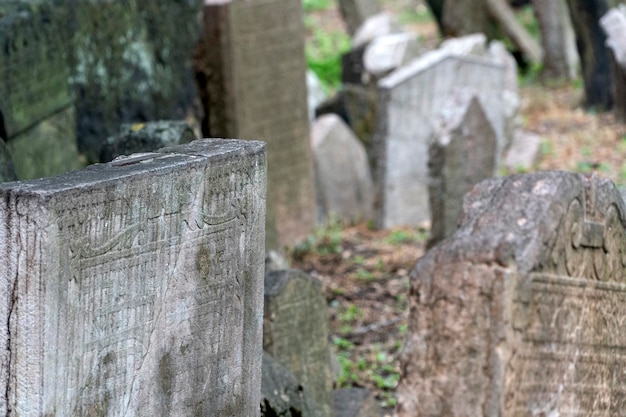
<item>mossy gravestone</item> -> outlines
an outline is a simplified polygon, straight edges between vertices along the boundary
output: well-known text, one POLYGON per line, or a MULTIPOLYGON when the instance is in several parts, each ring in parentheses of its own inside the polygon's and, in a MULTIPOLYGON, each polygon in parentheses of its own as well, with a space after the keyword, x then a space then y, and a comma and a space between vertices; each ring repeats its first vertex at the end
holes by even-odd
POLYGON ((316 408, 311 415, 318 417, 332 417, 332 386, 333 380, 330 361, 330 349, 328 341, 328 321, 326 301, 321 292, 321 282, 299 270, 283 270, 267 273, 265 280, 265 291, 263 339, 263 346, 265 350, 294 373, 302 385, 305 395, 310 397, 316 408))
POLYGON ((606 416, 623 415, 626 405, 624 374, 626 339, 623 328, 626 317, 626 207, 617 189, 610 181, 568 172, 545 172, 488 180, 481 183, 465 198, 462 226, 455 234, 435 247, 419 260, 411 274, 409 329, 401 361, 402 372, 398 390, 399 417, 428 416, 470 417, 477 416, 606 416))
POLYGON ((54 178, 1 184, 0 229, 0 370, 0 414, 7 416, 257 416, 260 402, 262 330, 266 161, 264 143, 227 140, 203 140, 88 168, 54 178))

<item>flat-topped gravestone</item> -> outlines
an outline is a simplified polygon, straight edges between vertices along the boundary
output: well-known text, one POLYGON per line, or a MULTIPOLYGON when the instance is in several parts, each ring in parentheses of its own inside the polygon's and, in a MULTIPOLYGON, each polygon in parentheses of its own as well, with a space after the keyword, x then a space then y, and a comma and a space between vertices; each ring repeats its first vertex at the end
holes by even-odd
POLYGON ((428 248, 455 232, 462 209, 463 196, 477 183, 492 176, 495 166, 497 142, 494 130, 487 119, 481 104, 474 95, 453 94, 441 109, 438 122, 430 145, 428 166, 429 170, 429 195, 432 218, 428 248))
POLYGON ((313 177, 313 164, 309 138, 309 125, 307 107, 306 66, 304 50, 304 28, 301 2, 290 0, 271 0, 259 2, 225 0, 204 0, 204 17, 205 33, 203 41, 205 53, 197 70, 206 80, 201 86, 206 116, 204 134, 214 137, 233 137, 266 141, 268 148, 268 198, 267 247, 273 249, 295 244, 308 235, 315 224, 315 197, 313 177))
POLYGON ((502 95, 504 76, 504 68, 480 57, 464 57, 451 55, 445 50, 437 50, 424 55, 379 81, 378 85, 379 93, 377 132, 375 138, 377 153, 375 180, 377 189, 377 224, 385 228, 402 225, 415 225, 431 219, 428 197, 427 165, 428 144, 433 132, 435 116, 452 91, 465 90, 477 96, 496 135, 498 156, 504 148, 503 132, 504 126, 502 95))
POLYGON ((316 417, 333 417, 332 393, 333 376, 331 369, 330 350, 328 340, 328 321, 326 301, 321 290, 321 282, 300 270, 283 270, 267 273, 265 279, 265 293, 263 339, 263 348, 270 354, 294 373, 302 385, 305 394, 310 397, 315 408, 312 415, 316 417))
POLYGON ((626 342, 622 330, 626 315, 624 307, 626 300, 626 207, 614 184, 609 181, 567 172, 543 172, 488 180, 476 186, 464 201, 463 223, 458 231, 419 260, 411 274, 409 329, 401 362, 402 373, 398 391, 398 417, 429 416, 469 417, 474 416, 621 416, 626 408, 626 398, 623 378, 626 342))
POLYGON ((1 185, 0 228, 0 318, 4 324, 0 333, 0 389, 0 409, 5 416, 258 416, 260 398, 262 333, 265 191, 266 166, 264 145, 258 142, 204 140, 151 153, 141 154, 56 177, 1 185))

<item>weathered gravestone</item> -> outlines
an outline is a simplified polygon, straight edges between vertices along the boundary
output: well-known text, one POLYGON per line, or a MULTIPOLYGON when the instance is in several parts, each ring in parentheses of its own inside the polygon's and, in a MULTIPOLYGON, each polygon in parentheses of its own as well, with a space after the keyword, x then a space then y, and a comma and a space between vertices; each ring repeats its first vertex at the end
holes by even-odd
POLYGON ((108 162, 121 155, 128 155, 133 153, 148 152, 164 147, 188 143, 196 139, 195 134, 189 125, 183 121, 155 121, 146 123, 124 124, 122 125, 118 134, 107 139, 101 151, 100 158, 101 162, 108 162))
POLYGON ((319 117, 313 124, 311 131, 311 139, 314 156, 319 216, 321 220, 335 217, 342 220, 351 221, 367 220, 372 218, 373 202, 373 184, 367 156, 364 148, 347 125, 336 114, 330 114, 319 117))
POLYGON ((265 280, 265 292, 263 338, 263 348, 270 354, 294 373, 302 385, 306 396, 311 397, 316 408, 313 415, 317 417, 332 417, 332 376, 328 338, 328 321, 326 301, 321 291, 321 282, 301 271, 295 270, 284 270, 267 273, 265 280))
POLYGON ((459 217, 462 211, 463 196, 476 184, 493 175, 495 164, 497 143, 495 133, 478 99, 472 95, 457 94, 452 96, 448 102, 441 109, 440 119, 429 148, 429 200, 432 214, 431 231, 427 247, 431 247, 446 237, 451 236, 456 230, 459 217))
POLYGON ((451 55, 446 50, 438 50, 426 54, 382 79, 378 84, 379 96, 377 130, 375 141, 377 160, 375 178, 377 189, 377 224, 385 228, 401 225, 414 225, 431 219, 428 197, 427 168, 428 144, 433 132, 433 122, 439 110, 452 91, 462 89, 477 95, 496 134, 498 156, 504 148, 504 123, 502 107, 503 68, 478 57, 463 57, 451 55))
POLYGON ((610 181, 568 172, 543 172, 488 180, 475 187, 465 200, 462 226, 453 236, 431 250, 417 263, 411 275, 409 330, 401 360, 402 373, 398 389, 399 417, 418 416, 609 416, 622 415, 626 409, 624 373, 626 339, 622 330, 626 314, 626 266, 625 205, 615 186, 610 181))
POLYGON ((607 36, 606 45, 608 49, 611 63, 613 103, 614 107, 614 113, 618 121, 626 122, 626 8, 623 6, 609 10, 600 20, 600 25, 607 36))
POLYGON ((232 137, 265 140, 268 145, 268 197, 267 246, 274 249, 293 244, 306 237, 315 224, 315 202, 312 157, 310 147, 307 109, 306 66, 304 51, 304 32, 301 2, 289 0, 271 0, 260 2, 205 0, 204 7, 205 35, 203 41, 203 55, 198 64, 198 71, 205 79, 201 93, 206 116, 203 133, 215 137, 232 137))
POLYGON ((205 140, 124 159, 52 178, 1 185, 0 230, 0 316, 3 323, 1 334, 0 410, 7 416, 257 416, 260 400, 263 291, 263 240, 266 167, 264 145, 258 142, 205 140))

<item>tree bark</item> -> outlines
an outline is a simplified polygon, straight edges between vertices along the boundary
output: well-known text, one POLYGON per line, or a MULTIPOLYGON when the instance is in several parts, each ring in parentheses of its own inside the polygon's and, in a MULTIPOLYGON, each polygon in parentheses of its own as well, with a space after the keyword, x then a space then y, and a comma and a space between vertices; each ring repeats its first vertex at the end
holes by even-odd
POLYGON ((485 0, 443 0, 442 15, 443 36, 448 37, 457 37, 477 33, 483 33, 490 39, 495 38, 497 33, 497 24, 492 19, 488 12, 485 0))
POLYGON ((593 107, 608 111, 612 106, 610 64, 608 52, 605 46, 606 37, 599 25, 599 20, 608 10, 607 0, 567 0, 571 18, 575 32, 578 52, 580 58, 585 94, 585 107, 589 108, 593 107))
POLYGON ((513 11, 509 5, 505 0, 484 0, 487 9, 491 16, 497 20, 506 34, 527 58, 533 63, 541 63, 543 52, 540 46, 525 29, 520 25, 516 19, 513 11))
POLYGON ((533 7, 538 21, 541 34, 541 41, 544 53, 543 58, 543 76, 548 79, 557 80, 570 80, 575 78, 578 61, 578 57, 576 49, 575 37, 571 21, 565 0, 533 0, 533 7))

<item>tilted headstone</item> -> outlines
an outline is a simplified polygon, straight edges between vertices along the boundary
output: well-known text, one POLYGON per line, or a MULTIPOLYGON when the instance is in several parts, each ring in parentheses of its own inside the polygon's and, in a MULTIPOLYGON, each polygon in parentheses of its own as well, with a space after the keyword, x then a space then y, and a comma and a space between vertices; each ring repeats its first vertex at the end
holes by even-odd
POLYGON ((511 173, 527 171, 532 168, 539 154, 541 142, 541 137, 535 133, 521 129, 515 131, 512 143, 507 151, 504 162, 505 168, 511 173))
POLYGON ((398 417, 446 415, 450 417, 491 416, 620 416, 626 408, 623 377, 626 341, 622 330, 626 314, 626 235, 626 207, 614 184, 596 177, 566 172, 542 172, 488 180, 481 183, 465 198, 462 225, 452 238, 435 247, 419 260, 411 273, 410 310, 408 332, 401 361, 402 371, 398 391, 398 417))
POLYGON ((617 121, 626 122, 626 9, 622 4, 622 7, 610 9, 600 20, 600 24, 607 37, 606 45, 608 49, 611 60, 611 65, 614 111, 617 121))
POLYGON ((432 246, 455 232, 462 209, 463 196, 477 183, 492 176, 494 172, 497 142, 494 130, 487 119, 480 103, 474 95, 457 94, 450 97, 449 101, 444 104, 429 150, 429 196, 432 215, 430 236, 427 247, 432 246))
POLYGON ((368 44, 363 57, 364 68, 369 78, 368 82, 376 81, 389 73, 414 59, 420 55, 422 51, 417 35, 406 33, 398 33, 378 37, 368 44))
POLYGON ((372 41, 379 36, 383 36, 395 33, 402 33, 402 31, 392 14, 385 12, 368 17, 354 34, 352 40, 352 47, 357 48, 372 41))
POLYGON ((0 318, 4 324, 0 333, 0 390, 0 409, 5 416, 210 416, 258 416, 261 380, 265 191, 266 167, 264 144, 258 142, 203 140, 65 174, 59 177, 0 185, 1 204, 0 253, 0 318))
POLYGON ((331 369, 328 335, 328 321, 326 301, 321 291, 321 282, 301 271, 296 270, 270 271, 265 278, 265 292, 263 338, 263 348, 270 354, 294 373, 302 385, 306 394, 310 396, 318 407, 315 416, 320 417, 332 417, 332 389, 333 377, 331 369))
POLYGON ((354 34, 359 27, 364 23, 366 19, 381 12, 381 7, 377 0, 339 0, 339 8, 349 34, 354 34))
POLYGON ((368 161, 365 149, 347 125, 336 114, 328 114, 319 118, 313 123, 311 131, 311 139, 314 157, 319 217, 322 221, 329 218, 336 218, 348 221, 368 220, 372 218, 374 188, 368 161))
POLYGON ((504 121, 502 109, 503 68, 478 57, 462 57, 450 55, 444 50, 436 50, 422 56, 384 78, 378 84, 379 94, 377 130, 375 141, 377 159, 375 177, 377 189, 377 224, 384 228, 402 225, 415 225, 431 219, 428 197, 427 168, 428 144, 433 132, 433 123, 437 113, 452 91, 463 89, 477 95, 486 114, 487 119, 496 133, 498 156, 504 150, 503 135, 504 121))
POLYGON ((301 2, 290 0, 273 0, 258 2, 206 0, 204 4, 204 22, 206 32, 203 41, 205 50, 201 71, 207 78, 203 93, 208 120, 205 124, 212 137, 233 137, 266 141, 268 145, 268 199, 267 244, 268 250, 294 244, 308 235, 316 222, 312 156, 310 147, 307 108, 306 65, 304 51, 304 32, 301 2))
POLYGON ((101 152, 100 160, 103 162, 108 162, 121 155, 129 155, 133 153, 148 152, 169 146, 173 146, 188 143, 196 139, 195 134, 189 125, 183 121, 156 121, 152 122, 129 124, 123 124, 120 128, 120 132, 115 136, 108 138, 101 152))

